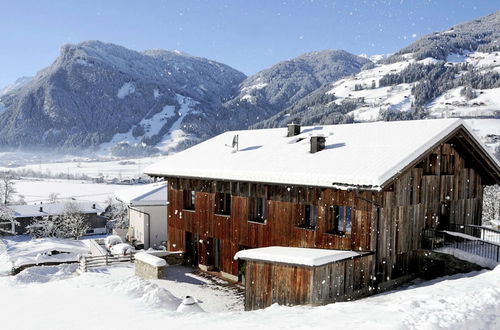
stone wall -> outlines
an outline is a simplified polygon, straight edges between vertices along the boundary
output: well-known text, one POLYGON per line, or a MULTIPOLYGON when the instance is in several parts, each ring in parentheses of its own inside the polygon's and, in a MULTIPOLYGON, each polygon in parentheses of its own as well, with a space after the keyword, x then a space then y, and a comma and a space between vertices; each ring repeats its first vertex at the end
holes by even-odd
POLYGON ((142 252, 144 253, 137 253, 135 256, 135 275, 143 279, 164 279, 166 276, 166 272, 167 264, 164 259, 159 258, 155 256, 142 252))

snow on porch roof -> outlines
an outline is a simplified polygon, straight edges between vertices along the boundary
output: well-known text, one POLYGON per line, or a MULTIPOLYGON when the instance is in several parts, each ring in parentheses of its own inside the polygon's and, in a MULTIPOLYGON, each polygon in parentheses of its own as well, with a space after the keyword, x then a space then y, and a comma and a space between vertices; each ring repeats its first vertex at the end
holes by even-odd
POLYGON ((129 204, 132 206, 156 206, 167 205, 167 185, 164 181, 159 183, 148 184, 135 186, 131 188, 126 189, 117 191, 114 194, 117 199, 124 203, 129 204))
POLYGON ((319 266, 359 256, 364 254, 353 251, 307 248, 273 246, 271 247, 258 248, 239 251, 235 254, 234 259, 253 260, 299 265, 310 266, 319 266))
POLYGON ((461 119, 436 119, 430 120, 379 122, 308 127, 303 127, 300 135, 286 138, 287 128, 280 128, 226 132, 147 167, 145 173, 154 176, 174 176, 295 185, 346 188, 360 186, 366 189, 380 190, 383 184, 453 131, 464 124, 461 119), (323 135, 326 139, 325 150, 310 154, 310 136, 323 135), (235 135, 239 135, 239 151, 235 151, 230 146, 235 135))

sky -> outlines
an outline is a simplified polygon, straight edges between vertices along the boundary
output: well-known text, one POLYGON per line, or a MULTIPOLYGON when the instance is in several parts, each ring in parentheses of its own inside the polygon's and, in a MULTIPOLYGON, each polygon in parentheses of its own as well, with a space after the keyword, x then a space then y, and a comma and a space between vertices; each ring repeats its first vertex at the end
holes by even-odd
POLYGON ((425 34, 446 29, 453 25, 492 13, 500 9, 500 3, 495 0, 418 0, 378 1, 346 0, 340 1, 328 0, 175 0, 85 0, 0 0, 0 88, 23 76, 32 76, 55 60, 62 44, 94 40, 114 43, 139 51, 155 48, 184 51, 193 55, 204 57, 227 64, 249 75, 269 67, 277 62, 298 56, 306 52, 327 49, 343 49, 355 54, 382 54, 395 52, 425 34))

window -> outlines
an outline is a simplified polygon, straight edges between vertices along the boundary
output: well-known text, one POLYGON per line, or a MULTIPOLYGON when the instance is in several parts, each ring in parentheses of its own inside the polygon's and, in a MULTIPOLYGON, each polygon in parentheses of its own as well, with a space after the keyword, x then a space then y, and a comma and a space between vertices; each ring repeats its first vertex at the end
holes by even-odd
POLYGON ((352 207, 342 206, 332 206, 332 221, 329 230, 326 232, 332 234, 344 235, 350 233, 352 229, 352 207))
POLYGON ((266 200, 263 198, 249 198, 249 221, 263 223, 265 222, 266 208, 266 200))
POLYGON ((227 193, 216 193, 215 196, 215 213, 217 214, 226 215, 230 215, 231 211, 231 195, 227 193))
POLYGON ((315 229, 315 228, 317 224, 317 207, 313 205, 308 204, 303 206, 301 217, 301 222, 298 227, 300 228, 309 229, 315 229))
POLYGON ((189 190, 184 190, 183 193, 183 209, 188 210, 195 210, 195 191, 189 190))

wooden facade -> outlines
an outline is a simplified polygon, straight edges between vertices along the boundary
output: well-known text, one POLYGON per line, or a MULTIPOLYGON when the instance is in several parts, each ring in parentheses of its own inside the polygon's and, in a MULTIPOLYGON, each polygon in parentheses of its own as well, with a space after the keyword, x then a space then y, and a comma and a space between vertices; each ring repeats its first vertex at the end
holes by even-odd
POLYGON ((245 310, 253 310, 267 307, 275 303, 282 305, 322 305, 330 303, 352 300, 369 295, 370 291, 373 254, 348 259, 319 266, 307 266, 247 260, 245 271, 246 277, 245 310))
MULTIPOLYGON (((191 257, 193 264, 200 265, 204 268, 220 270, 224 276, 232 279, 241 278, 242 264, 232 258, 239 250, 271 246, 301 247, 372 252, 370 272, 373 286, 411 276, 414 272, 417 251, 422 248, 422 233, 425 228, 445 227, 449 223, 480 225, 483 185, 498 182, 498 172, 492 174, 481 162, 480 156, 474 156, 474 146, 464 138, 464 132, 461 128, 430 149, 379 190, 347 188, 291 186, 266 183, 228 181, 211 179, 163 176, 168 182, 168 250, 175 251, 181 250, 191 257), (333 211, 340 206, 350 209, 351 227, 344 232, 331 230, 335 215, 333 211), (217 214, 219 194, 230 194, 230 210, 225 214, 217 214), (252 211, 258 198, 265 200, 263 221, 254 221, 252 211), (302 226, 311 206, 315 211, 315 220, 312 226, 302 226), (194 208, 186 208, 188 196, 194 197, 194 208)), ((250 276, 258 277, 259 272, 272 272, 272 265, 251 265, 250 270, 258 272, 250 276)), ((297 276, 293 270, 283 268, 283 275, 297 276)), ((304 278, 317 275, 304 271, 304 278)))

